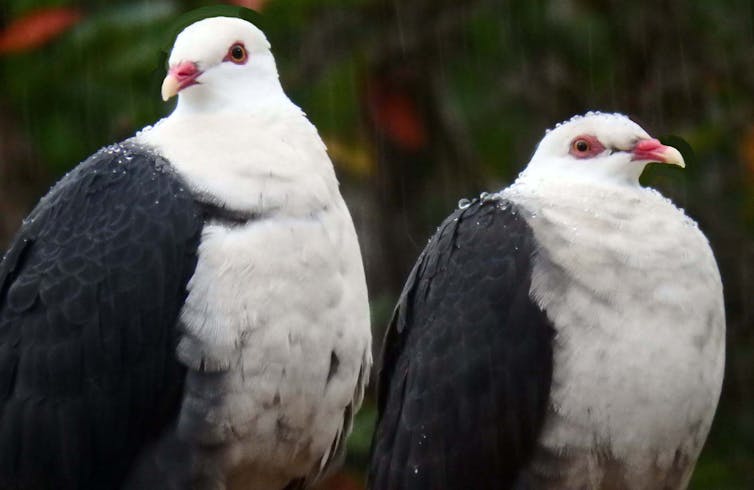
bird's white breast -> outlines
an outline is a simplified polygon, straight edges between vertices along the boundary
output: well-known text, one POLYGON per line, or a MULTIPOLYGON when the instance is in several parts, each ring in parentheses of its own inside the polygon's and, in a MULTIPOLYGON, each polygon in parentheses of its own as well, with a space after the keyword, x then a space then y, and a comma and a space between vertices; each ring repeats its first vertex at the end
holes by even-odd
POLYGON ((327 452, 343 422, 345 408, 355 397, 359 373, 369 358, 369 333, 364 280, 351 228, 342 222, 342 208, 312 218, 269 219, 232 229, 217 225, 206 226, 202 239, 196 272, 189 284, 189 296, 182 315, 187 332, 208 349, 210 357, 229 362, 230 376, 221 416, 240 440, 237 449, 240 460, 262 460, 282 462, 304 450, 302 465, 311 467, 312 458, 321 457, 327 452), (338 359, 333 379, 328 379, 333 356, 338 359))
POLYGON ((196 370, 203 361, 206 367, 227 373, 222 381, 222 404, 211 409, 212 423, 230 435, 223 453, 230 466, 252 464, 260 471, 274 473, 276 467, 306 472, 327 454, 343 425, 346 405, 359 406, 371 359, 368 302, 363 268, 355 231, 321 140, 300 112, 249 116, 189 116, 169 118, 139 136, 140 142, 157 147, 197 194, 227 208, 255 216, 247 224, 233 226, 210 222, 205 226, 199 247, 197 267, 188 287, 189 295, 181 316, 186 333, 181 349, 181 359, 196 370))
POLYGON ((534 264, 531 296, 541 305, 556 328, 554 370, 551 395, 551 417, 547 420, 540 444, 557 454, 576 453, 594 454, 594 467, 607 455, 625 465, 626 479, 641 489, 654 470, 665 471, 678 462, 679 454, 694 463, 710 427, 721 388, 724 359, 724 315, 721 280, 709 244, 694 222, 654 190, 627 186, 596 187, 558 182, 529 182, 523 181, 503 192, 505 196, 522 206, 539 245, 534 264))

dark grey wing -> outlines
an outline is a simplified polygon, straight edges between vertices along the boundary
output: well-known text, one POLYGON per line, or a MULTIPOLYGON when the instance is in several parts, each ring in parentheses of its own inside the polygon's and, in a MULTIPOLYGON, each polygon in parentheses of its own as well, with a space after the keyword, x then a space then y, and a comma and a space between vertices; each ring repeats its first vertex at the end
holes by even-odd
POLYGON ((457 210, 442 224, 421 255, 406 284, 385 339, 378 391, 378 418, 369 471, 369 488, 375 490, 511 489, 531 457, 544 420, 552 377, 554 329, 544 313, 529 297, 533 258, 537 248, 531 229, 510 203, 496 200, 475 201, 468 208, 457 210))
POLYGON ((203 224, 201 213, 179 178, 159 156, 127 144, 104 148, 68 174, 44 197, 25 222, 0 265, 0 488, 66 489, 119 488, 139 450, 156 438, 178 411, 185 370, 176 360, 177 320, 186 296, 186 285, 196 265, 196 249, 203 224))

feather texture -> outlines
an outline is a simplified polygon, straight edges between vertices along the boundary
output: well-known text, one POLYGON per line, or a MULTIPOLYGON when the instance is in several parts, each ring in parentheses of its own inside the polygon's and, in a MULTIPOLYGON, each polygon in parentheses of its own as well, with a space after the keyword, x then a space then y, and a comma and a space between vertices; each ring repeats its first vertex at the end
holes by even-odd
POLYGON ((178 337, 177 320, 187 293, 185 287, 194 269, 202 216, 182 181, 160 157, 130 145, 114 145, 98 152, 60 181, 28 217, 0 266, 0 378, 2 411, 0 417, 0 488, 113 488, 124 478, 141 447, 158 436, 178 408, 185 370, 173 356, 178 337))

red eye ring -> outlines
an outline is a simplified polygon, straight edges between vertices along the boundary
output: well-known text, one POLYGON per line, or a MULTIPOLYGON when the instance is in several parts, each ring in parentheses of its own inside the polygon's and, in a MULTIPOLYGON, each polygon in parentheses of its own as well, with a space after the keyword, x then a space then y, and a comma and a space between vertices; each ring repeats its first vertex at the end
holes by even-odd
POLYGON ((604 145, 594 136, 586 134, 588 135, 580 135, 573 139, 570 145, 569 154, 575 158, 584 159, 593 157, 605 151, 604 145))
POLYGON ((240 65, 245 64, 248 58, 248 54, 244 44, 240 42, 236 42, 229 48, 227 53, 223 61, 230 61, 236 64, 240 65))

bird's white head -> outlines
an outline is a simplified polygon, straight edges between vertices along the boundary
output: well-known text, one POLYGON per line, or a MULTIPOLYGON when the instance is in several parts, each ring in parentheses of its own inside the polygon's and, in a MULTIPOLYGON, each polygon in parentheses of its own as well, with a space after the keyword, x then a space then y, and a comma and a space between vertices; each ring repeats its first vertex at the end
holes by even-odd
POLYGON ((624 115, 591 112, 581 116, 576 116, 550 130, 540 142, 524 173, 527 177, 554 178, 569 181, 573 180, 622 185, 639 185, 639 177, 647 164, 653 162, 685 166, 683 158, 677 149, 664 145, 649 135, 644 129, 624 115))
POLYGON ((162 86, 162 96, 165 101, 177 94, 179 98, 176 112, 248 112, 263 106, 289 102, 281 87, 275 61, 270 49, 270 44, 262 31, 252 24, 239 18, 215 17, 201 20, 186 27, 177 37, 169 58, 169 69, 162 86))

